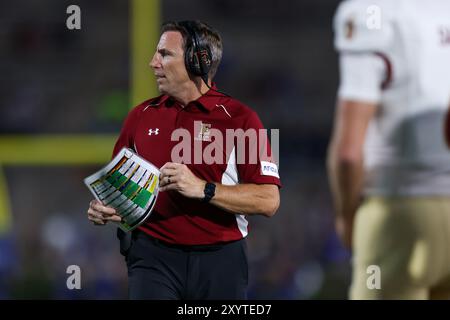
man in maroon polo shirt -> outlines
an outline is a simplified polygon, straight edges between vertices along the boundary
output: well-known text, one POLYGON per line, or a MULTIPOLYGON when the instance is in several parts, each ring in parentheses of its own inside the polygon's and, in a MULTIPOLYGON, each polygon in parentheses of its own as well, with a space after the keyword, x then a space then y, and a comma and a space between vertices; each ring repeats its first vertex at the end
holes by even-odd
MULTIPOLYGON (((161 96, 145 101, 130 111, 114 149, 113 156, 124 147, 132 148, 139 155, 161 168, 159 196, 152 214, 132 235, 132 243, 123 250, 128 266, 130 298, 145 299, 245 299, 248 280, 248 269, 245 240, 248 233, 246 215, 262 215, 270 217, 278 210, 280 182, 277 165, 271 160, 270 147, 262 124, 255 112, 240 102, 218 91, 211 81, 216 72, 222 56, 222 44, 220 34, 206 24, 196 21, 164 23, 161 37, 150 65, 154 71, 161 96)), ((88 210, 88 218, 96 224, 103 225, 110 221, 121 221, 114 209, 93 200, 88 210)), ((119 231, 123 243, 126 236, 119 231)))

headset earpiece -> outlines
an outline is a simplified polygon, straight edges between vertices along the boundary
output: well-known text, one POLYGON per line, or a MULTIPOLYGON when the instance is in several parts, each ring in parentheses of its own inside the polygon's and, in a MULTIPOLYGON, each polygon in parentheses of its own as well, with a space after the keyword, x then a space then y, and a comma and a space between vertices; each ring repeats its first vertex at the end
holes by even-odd
POLYGON ((209 73, 212 63, 212 55, 210 47, 206 45, 200 45, 199 40, 196 32, 197 28, 193 25, 192 21, 184 21, 177 23, 185 29, 189 36, 189 38, 186 42, 185 57, 185 64, 187 71, 193 75, 202 77, 201 78, 209 89, 216 92, 229 97, 231 97, 226 93, 210 87, 208 83, 209 73))
POLYGON ((190 41, 188 41, 186 48, 185 57, 185 61, 186 69, 192 74, 196 76, 200 76, 207 84, 208 76, 212 62, 212 55, 209 46, 200 45, 196 30, 190 21, 184 21, 180 23, 188 32, 190 37, 190 41))

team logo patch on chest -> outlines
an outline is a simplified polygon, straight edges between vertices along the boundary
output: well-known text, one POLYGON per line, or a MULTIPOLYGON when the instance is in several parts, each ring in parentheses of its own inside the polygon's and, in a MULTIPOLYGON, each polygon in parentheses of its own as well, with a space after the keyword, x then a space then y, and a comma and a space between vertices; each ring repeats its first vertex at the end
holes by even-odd
POLYGON ((199 121, 195 121, 194 124, 195 128, 194 129, 194 139, 197 141, 211 141, 211 133, 210 128, 211 130, 211 124, 204 123, 199 121))

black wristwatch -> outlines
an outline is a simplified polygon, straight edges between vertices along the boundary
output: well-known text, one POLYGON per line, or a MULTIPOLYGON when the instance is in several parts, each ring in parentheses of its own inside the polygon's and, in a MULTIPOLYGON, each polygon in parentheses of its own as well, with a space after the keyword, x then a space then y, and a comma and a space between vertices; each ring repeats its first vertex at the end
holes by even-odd
POLYGON ((205 203, 207 203, 214 197, 215 193, 216 186, 215 184, 211 182, 207 182, 204 189, 204 197, 201 201, 205 203))

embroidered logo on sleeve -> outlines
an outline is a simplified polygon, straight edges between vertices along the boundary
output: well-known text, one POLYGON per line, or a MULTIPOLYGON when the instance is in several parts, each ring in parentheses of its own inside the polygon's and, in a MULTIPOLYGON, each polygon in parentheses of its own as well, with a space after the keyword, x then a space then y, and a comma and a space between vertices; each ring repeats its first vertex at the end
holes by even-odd
POLYGON ((350 40, 353 36, 355 27, 354 22, 352 18, 351 18, 347 20, 345 24, 345 37, 350 40))
POLYGON ((267 176, 272 176, 278 178, 279 178, 278 169, 277 165, 271 162, 263 161, 261 161, 261 174, 267 176))

